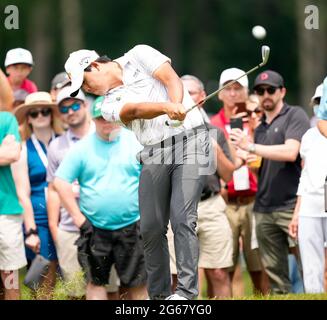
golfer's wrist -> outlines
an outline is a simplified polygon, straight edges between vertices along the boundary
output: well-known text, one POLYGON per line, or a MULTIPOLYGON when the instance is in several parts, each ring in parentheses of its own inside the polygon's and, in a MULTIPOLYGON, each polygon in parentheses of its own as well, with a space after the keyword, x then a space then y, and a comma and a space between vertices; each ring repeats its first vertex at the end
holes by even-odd
POLYGON ((169 112, 169 103, 165 103, 163 104, 162 105, 162 111, 164 114, 168 114, 169 112))

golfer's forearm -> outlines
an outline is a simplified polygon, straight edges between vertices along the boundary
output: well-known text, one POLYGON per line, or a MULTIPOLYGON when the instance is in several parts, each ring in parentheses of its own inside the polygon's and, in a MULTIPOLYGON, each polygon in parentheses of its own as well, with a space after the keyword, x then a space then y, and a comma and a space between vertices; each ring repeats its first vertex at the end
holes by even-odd
POLYGON ((152 119, 161 115, 166 114, 167 110, 166 105, 163 101, 163 103, 157 103, 144 102, 140 103, 127 103, 122 109, 120 113, 120 117, 123 122, 127 123, 136 119, 152 119))
POLYGON ((166 87, 168 92, 169 100, 174 103, 182 103, 184 94, 182 81, 179 78, 175 79, 176 78, 172 79, 166 83, 166 87))
POLYGON ((182 103, 184 94, 183 90, 183 84, 181 80, 169 62, 167 62, 163 64, 154 72, 153 76, 158 80, 166 87, 170 101, 174 103, 182 103))

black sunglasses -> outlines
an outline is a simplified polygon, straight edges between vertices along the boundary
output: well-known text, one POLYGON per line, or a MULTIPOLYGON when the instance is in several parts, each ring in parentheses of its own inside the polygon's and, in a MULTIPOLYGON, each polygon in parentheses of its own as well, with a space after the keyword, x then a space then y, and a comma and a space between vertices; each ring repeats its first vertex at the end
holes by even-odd
POLYGON ((42 116, 45 117, 49 116, 51 113, 51 109, 49 108, 44 108, 46 109, 33 110, 28 113, 28 114, 31 118, 35 119, 39 116, 40 112, 42 116))
POLYGON ((253 110, 246 110, 246 112, 248 116, 252 116, 253 113, 257 114, 261 114, 263 112, 259 109, 261 108, 257 108, 253 110))
POLYGON ((265 92, 266 91, 267 91, 269 95, 273 95, 279 88, 275 87, 270 87, 266 88, 261 87, 257 88, 256 87, 255 91, 258 95, 263 96, 265 92))

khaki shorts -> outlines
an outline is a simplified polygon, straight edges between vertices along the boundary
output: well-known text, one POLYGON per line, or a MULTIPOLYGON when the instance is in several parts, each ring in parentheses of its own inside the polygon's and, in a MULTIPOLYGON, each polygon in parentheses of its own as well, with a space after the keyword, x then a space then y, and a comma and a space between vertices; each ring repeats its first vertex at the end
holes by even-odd
MULTIPOLYGON (((70 232, 62 230, 61 228, 58 228, 57 241, 55 242, 57 253, 59 263, 62 273, 71 296, 80 296, 85 294, 85 281, 83 277, 83 272, 81 267, 78 261, 77 254, 77 247, 75 244, 76 240, 80 237, 80 233, 75 231, 70 232)), ((118 292, 120 283, 114 266, 111 269, 110 276, 109 285, 106 286, 108 293, 118 292)))
MULTIPOLYGON (((225 212, 226 204, 222 197, 219 195, 210 198, 204 201, 199 202, 198 211, 197 236, 198 234, 200 252, 198 268, 213 269, 227 268, 233 265, 232 255, 233 253, 233 241, 232 232, 227 218, 225 212)), ((171 273, 173 274, 177 274, 175 259, 173 237, 173 233, 170 226, 169 227, 167 236, 169 245, 171 273)))
POLYGON ((240 205, 228 204, 226 209, 226 213, 228 220, 229 220, 233 235, 233 266, 229 271, 233 271, 238 261, 239 253, 239 238, 242 237, 243 243, 243 251, 248 271, 262 271, 262 266, 258 249, 251 249, 251 241, 253 214, 253 203, 251 203, 247 205, 240 205))
POLYGON ((4 215, 0 214, 0 270, 5 271, 17 270, 27 265, 27 262, 25 252, 23 232, 22 226, 23 220, 22 215, 4 215))

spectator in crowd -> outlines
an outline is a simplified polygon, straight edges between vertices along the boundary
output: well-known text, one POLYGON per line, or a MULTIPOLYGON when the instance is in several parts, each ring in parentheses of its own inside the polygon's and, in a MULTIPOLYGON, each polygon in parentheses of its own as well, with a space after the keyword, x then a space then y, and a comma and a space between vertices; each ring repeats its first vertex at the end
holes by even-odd
POLYGON ((300 152, 303 163, 303 168, 297 193, 298 197, 291 224, 289 226, 289 231, 291 236, 298 239, 303 270, 303 276, 305 291, 307 293, 322 293, 325 291, 324 284, 324 275, 326 262, 325 251, 325 244, 327 240, 327 219, 325 210, 324 187, 327 171, 326 159, 327 155, 327 138, 320 133, 317 127, 313 127, 306 132, 302 139, 301 144, 300 152))
MULTIPOLYGON (((48 199, 47 203, 49 224, 50 229, 56 248, 60 268, 63 274, 65 282, 69 284, 68 289, 68 294, 73 298, 80 297, 85 294, 85 284, 79 275, 82 270, 79 264, 77 256, 77 248, 75 243, 79 236, 79 229, 75 226, 71 217, 64 207, 60 203, 60 199, 58 194, 54 187, 53 182, 55 177, 55 173, 69 149, 78 141, 84 137, 95 132, 95 126, 89 114, 84 93, 81 90, 75 98, 70 97, 69 88, 65 87, 59 91, 56 100, 59 110, 61 121, 69 128, 66 132, 51 142, 48 152, 48 166, 47 170, 48 192, 48 199)), ((111 284, 107 288, 109 299, 119 299, 118 292, 117 277, 114 269, 110 274, 111 278, 111 284)), ((77 180, 72 183, 72 188, 77 200, 79 199, 79 186, 77 180)))
MULTIPOLYGON (((317 116, 319 120, 317 124, 317 126, 321 134, 326 138, 327 138, 327 77, 326 77, 323 83, 323 84, 320 103, 318 107, 316 108, 315 113, 317 116)), ((327 292, 327 263, 325 265, 325 289, 327 292)), ((326 261, 327 261, 327 247, 325 247, 325 251, 326 261)), ((327 242, 327 240, 325 244, 326 246, 327 242)))
POLYGON ((14 96, 13 109, 14 109, 19 106, 23 104, 24 103, 26 98, 29 94, 26 90, 22 89, 19 89, 14 92, 14 96))
MULTIPOLYGON (((226 183, 231 179, 234 168, 227 141, 221 129, 212 126, 206 113, 201 106, 200 111, 210 133, 217 157, 217 172, 210 176, 202 176, 204 186, 198 208, 198 214, 197 233, 199 240, 200 253, 198 267, 199 265, 199 300, 202 296, 201 292, 204 284, 204 276, 207 281, 207 297, 212 298, 231 297, 231 284, 227 268, 232 266, 233 242, 232 232, 225 213, 225 202, 220 194, 221 187, 220 180, 221 176, 226 183)), ((190 75, 184 75, 181 78, 185 87, 189 92, 195 103, 201 102, 206 96, 203 83, 197 77, 190 75)), ((171 269, 174 278, 177 278, 177 274, 173 238, 173 234, 170 226, 167 234, 170 253, 171 269)))
MULTIPOLYGON (((77 257, 77 248, 74 244, 79 236, 79 229, 75 226, 71 217, 64 207, 61 206, 59 195, 55 189, 53 183, 55 177, 55 173, 69 149, 78 141, 85 136, 94 132, 95 130, 94 124, 89 116, 88 107, 85 103, 85 95, 81 90, 76 97, 71 99, 68 88, 64 88, 58 93, 56 101, 62 122, 68 126, 68 130, 62 135, 53 140, 50 145, 48 151, 48 165, 47 169, 48 197, 47 205, 49 226, 56 248, 59 264, 65 281, 71 283, 72 287, 68 294, 73 297, 83 296, 84 292, 84 285, 77 280, 78 274, 81 270, 77 257)), ((76 180, 72 187, 77 200, 79 197, 79 186, 76 180)))
POLYGON ((254 91, 258 96, 261 106, 264 111, 264 116, 260 125, 255 131, 255 139, 253 144, 240 129, 234 129, 230 135, 231 140, 234 145, 250 153, 259 156, 264 159, 259 171, 258 191, 256 195, 254 207, 257 236, 262 260, 270 281, 270 288, 273 294, 289 293, 291 289, 288 266, 288 255, 289 251, 288 226, 291 220, 296 200, 296 193, 301 171, 301 160, 299 154, 300 144, 302 137, 309 127, 309 119, 301 108, 287 105, 284 101, 286 90, 282 76, 276 72, 268 70, 258 75, 254 83, 254 91))
POLYGON ((57 263, 57 257, 55 248, 48 225, 48 221, 46 199, 47 188, 46 175, 46 171, 48 164, 47 153, 48 145, 57 135, 61 133, 61 128, 58 117, 56 104, 52 103, 50 94, 46 92, 36 92, 27 96, 24 104, 15 109, 14 113, 19 123, 23 125, 23 135, 24 141, 21 156, 18 162, 12 165, 19 199, 24 209, 25 242, 26 246, 26 258, 31 262, 34 258, 36 253, 40 253, 43 257, 51 261, 48 273, 42 284, 42 296, 39 298, 49 298, 54 287, 55 283, 57 263))
MULTIPOLYGON (((233 266, 230 270, 232 279, 238 261, 240 249, 240 237, 247 267, 250 274, 255 291, 265 293, 265 289, 263 286, 263 277, 262 266, 258 249, 251 249, 252 210, 254 199, 257 189, 257 181, 255 176, 249 169, 244 160, 244 153, 238 150, 235 155, 235 163, 237 170, 234 172, 232 181, 227 184, 227 204, 226 213, 232 229, 233 235, 233 266)), ((245 103, 248 98, 248 79, 245 75, 235 83, 220 92, 218 97, 223 103, 223 107, 220 112, 211 118, 211 123, 215 126, 221 128, 224 132, 227 139, 231 131, 230 119, 234 117, 238 111, 235 103, 245 103)), ((236 79, 242 75, 244 75, 244 71, 237 68, 231 68, 223 71, 220 77, 219 85, 220 87, 236 79)), ((244 130, 248 135, 251 130, 246 122, 244 125, 244 130)))
POLYGON ((8 80, 13 92, 20 89, 23 89, 29 93, 33 93, 39 90, 36 85, 33 81, 28 79, 28 77, 32 71, 34 62, 33 63, 33 58, 31 52, 25 49, 21 48, 16 48, 10 50, 7 52, 4 65, 5 65, 7 76, 8 74, 8 80))
POLYGON ((96 127, 96 133, 87 136, 71 148, 61 163, 55 175, 54 185, 60 196, 62 203, 72 217, 74 222, 80 229, 80 236, 76 243, 78 247, 78 259, 85 273, 87 281, 86 297, 90 300, 106 300, 107 296, 105 286, 108 282, 111 267, 114 263, 121 282, 121 286, 128 289, 127 299, 145 299, 147 295, 145 287, 146 275, 144 261, 143 244, 140 237, 139 222, 138 190, 141 167, 136 158, 136 154, 141 148, 133 133, 114 124, 106 122, 101 116, 101 104, 95 103, 92 107, 92 114, 96 127), (80 186, 80 200, 78 205, 71 184, 77 179, 80 186))
POLYGON ((263 113, 259 100, 257 96, 253 94, 251 94, 246 101, 246 109, 249 132, 248 131, 249 136, 254 137, 254 132, 257 127, 261 124, 261 120, 263 113))
MULTIPOLYGON (((248 123, 249 133, 248 131, 248 136, 254 139, 254 134, 255 130, 261 123, 261 119, 263 115, 263 111, 260 105, 257 95, 251 94, 248 98, 246 102, 246 110, 247 116, 246 120, 248 123)), ((243 155, 246 162, 251 171, 257 176, 257 175, 262 163, 262 158, 256 155, 252 155, 246 152, 243 155)), ((256 235, 256 227, 255 216, 256 215, 252 214, 252 219, 251 242, 251 249, 258 249, 258 243, 256 235)), ((261 285, 261 292, 259 293, 266 294, 269 292, 269 280, 264 268, 262 268, 261 285)), ((249 211, 253 212, 253 203, 249 211)))
POLYGON ((19 203, 13 178, 10 165, 19 159, 21 150, 20 139, 17 122, 14 116, 7 112, 0 112, 0 273, 2 282, 4 289, 4 298, 7 300, 16 300, 20 299, 19 280, 18 270, 27 264, 24 248, 24 244, 22 227, 22 217, 23 209, 19 203))
POLYGON ((50 93, 53 101, 56 102, 58 93, 65 87, 69 86, 71 83, 69 78, 66 72, 61 72, 57 74, 54 77, 51 82, 51 86, 50 93))
POLYGON ((327 144, 327 139, 319 131, 316 126, 307 131, 302 139, 300 153, 304 164, 297 193, 298 197, 292 220, 289 226, 289 232, 292 237, 298 239, 303 270, 303 276, 305 291, 307 293, 322 293, 325 291, 324 284, 324 276, 326 260, 324 245, 327 239, 327 220, 325 211, 324 196, 324 185, 327 174, 325 155, 327 144))
POLYGON ((316 89, 314 95, 311 99, 311 100, 310 104, 313 110, 313 115, 311 119, 310 118, 310 123, 311 127, 316 127, 317 125, 318 119, 316 115, 317 111, 319 107, 323 91, 323 84, 320 84, 316 89))
POLYGON ((1 69, 0 70, 0 111, 10 111, 12 110, 12 106, 14 101, 13 92, 11 88, 5 75, 1 69))
MULTIPOLYGON (((250 95, 246 105, 248 115, 249 127, 251 131, 251 136, 254 136, 254 129, 260 125, 263 112, 262 108, 260 107, 259 98, 255 95, 250 95)), ((289 275, 292 287, 292 293, 303 293, 303 282, 301 277, 299 268, 298 263, 295 256, 290 252, 288 256, 289 266, 289 275)), ((256 155, 248 155, 246 159, 250 168, 257 174, 262 162, 262 158, 256 155)), ((253 214, 253 221, 252 238, 255 237, 252 248, 258 247, 256 236, 255 225, 255 217, 253 214)), ((265 291, 268 292, 269 288, 269 280, 264 270, 264 284, 266 288, 265 291)))

